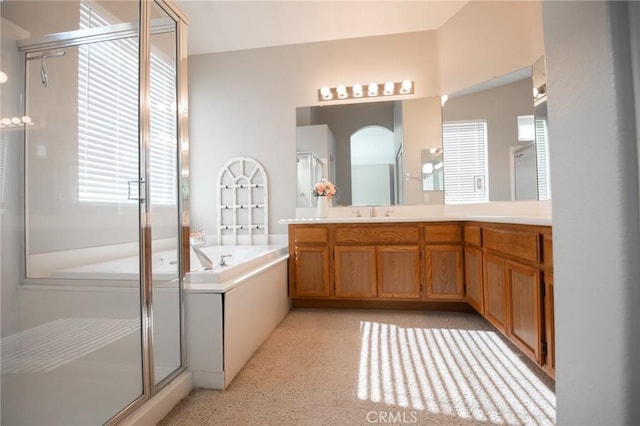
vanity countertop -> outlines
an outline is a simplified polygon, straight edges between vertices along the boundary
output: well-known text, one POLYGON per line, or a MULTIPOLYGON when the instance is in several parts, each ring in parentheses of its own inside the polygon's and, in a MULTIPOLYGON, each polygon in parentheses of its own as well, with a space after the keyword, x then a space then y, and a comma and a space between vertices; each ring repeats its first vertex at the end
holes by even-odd
POLYGON ((552 225, 552 217, 528 216, 478 215, 470 215, 466 216, 458 215, 456 216, 428 216, 430 217, 407 216, 351 217, 304 218, 288 219, 283 219, 279 220, 279 224, 324 224, 347 223, 388 223, 411 222, 434 222, 465 221, 503 223, 527 225, 548 226, 552 225))

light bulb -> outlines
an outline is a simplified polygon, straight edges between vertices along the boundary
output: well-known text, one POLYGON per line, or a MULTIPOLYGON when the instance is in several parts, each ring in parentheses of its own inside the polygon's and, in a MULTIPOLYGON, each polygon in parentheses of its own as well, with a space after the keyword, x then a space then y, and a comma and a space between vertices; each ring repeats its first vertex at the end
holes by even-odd
POLYGON ((377 96, 378 92, 378 85, 375 83, 370 83, 368 86, 368 92, 369 96, 377 96))
POLYGON ((357 83, 352 87, 353 95, 356 97, 361 97, 363 94, 363 88, 361 84, 357 83))
POLYGON ((406 93, 410 92, 410 91, 413 86, 413 82, 409 80, 404 80, 402 83, 401 87, 401 91, 404 93, 406 93))
POLYGON ((339 98, 346 98, 347 94, 347 91, 345 86, 344 85, 340 85, 336 88, 336 92, 337 92, 339 98))
POLYGON ((321 96, 322 94, 323 99, 330 99, 331 97, 331 91, 329 87, 327 86, 323 86, 320 90, 321 96))
POLYGON ((11 123, 14 124, 21 124, 22 122, 20 118, 16 117, 12 117, 11 119, 11 123))
POLYGON ((2 118, 0 121, 1 124, 7 126, 11 125, 11 120, 8 118, 2 118))
POLYGON ((384 94, 387 95, 393 94, 394 88, 395 86, 393 82, 389 81, 385 83, 384 88, 384 94))
POLYGON ((8 78, 7 74, 1 71, 0 72, 0 83, 5 83, 8 79, 8 78))
POLYGON ((22 122, 22 123, 26 124, 30 124, 32 121, 31 117, 27 116, 23 116, 21 120, 22 122))

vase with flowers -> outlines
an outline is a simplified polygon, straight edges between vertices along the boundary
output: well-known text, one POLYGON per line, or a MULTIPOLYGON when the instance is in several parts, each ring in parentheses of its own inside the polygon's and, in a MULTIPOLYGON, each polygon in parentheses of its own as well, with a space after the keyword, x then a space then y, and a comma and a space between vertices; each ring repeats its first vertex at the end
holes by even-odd
POLYGON ((331 199, 337 192, 335 185, 331 182, 323 178, 320 182, 316 183, 312 189, 312 195, 316 198, 317 204, 317 218, 326 218, 328 214, 329 203, 331 199))

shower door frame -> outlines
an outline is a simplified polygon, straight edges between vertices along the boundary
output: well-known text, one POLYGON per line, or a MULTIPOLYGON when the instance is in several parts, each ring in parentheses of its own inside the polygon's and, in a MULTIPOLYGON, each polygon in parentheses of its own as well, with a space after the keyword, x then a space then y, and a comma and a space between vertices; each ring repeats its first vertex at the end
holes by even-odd
MULTIPOLYGON (((187 38, 188 18, 169 0, 139 0, 139 23, 121 23, 95 28, 67 31, 17 43, 21 54, 22 74, 25 75, 27 54, 47 50, 74 47, 90 43, 137 37, 139 44, 139 82, 138 91, 139 137, 139 158, 140 194, 145 194, 139 200, 139 252, 141 261, 140 281, 142 369, 143 375, 142 394, 104 424, 111 425, 118 424, 178 376, 186 370, 185 302, 183 280, 188 264, 188 254, 183 253, 184 247, 188 246, 189 224, 189 200, 182 188, 188 184, 188 145, 187 38), (154 385, 153 328, 152 277, 150 203, 145 202, 147 190, 145 186, 149 179, 150 170, 148 166, 150 143, 150 111, 149 107, 151 35, 174 31, 176 34, 176 95, 177 114, 176 119, 177 155, 176 173, 178 177, 177 206, 177 248, 182 260, 179 264, 180 358, 180 366, 158 383, 154 385), (151 9, 154 3, 175 21, 176 25, 151 27, 151 9)), ((45 278, 30 278, 26 276, 26 259, 28 251, 28 225, 26 204, 22 215, 24 231, 21 282, 28 284, 46 284, 52 281, 45 278)), ((21 97, 21 108, 26 115, 26 97, 21 97)), ((26 191, 26 180, 22 180, 22 188, 26 191)), ((27 89, 25 79, 23 89, 23 95, 27 89)), ((26 162, 24 168, 26 174, 26 162)))

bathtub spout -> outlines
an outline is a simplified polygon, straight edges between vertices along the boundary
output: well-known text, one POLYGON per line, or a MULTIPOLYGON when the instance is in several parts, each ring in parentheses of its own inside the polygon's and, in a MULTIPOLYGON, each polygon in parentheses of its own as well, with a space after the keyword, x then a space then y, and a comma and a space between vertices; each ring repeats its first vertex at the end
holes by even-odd
POLYGON ((209 270, 213 269, 213 263, 209 257, 198 247, 197 246, 192 244, 191 246, 195 253, 204 270, 209 270))

